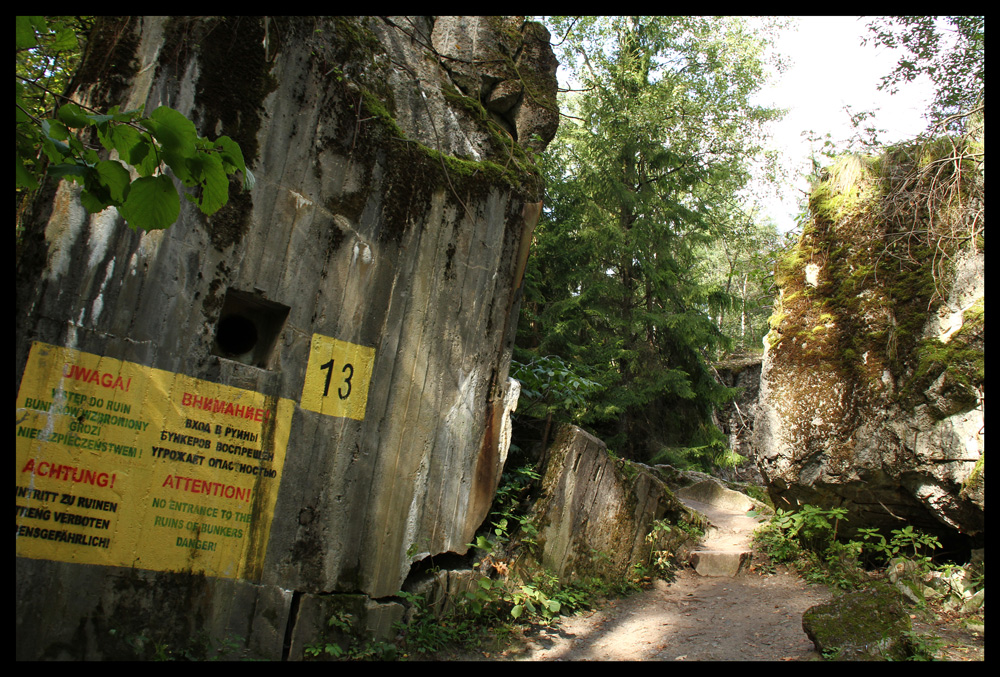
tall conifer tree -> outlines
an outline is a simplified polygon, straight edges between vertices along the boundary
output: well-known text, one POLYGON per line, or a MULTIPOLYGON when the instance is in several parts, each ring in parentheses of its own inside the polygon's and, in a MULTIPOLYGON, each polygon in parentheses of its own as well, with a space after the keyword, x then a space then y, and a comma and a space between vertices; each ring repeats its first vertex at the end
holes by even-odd
POLYGON ((727 341, 711 317, 711 308, 731 300, 699 276, 695 258, 697 250, 717 238, 726 220, 715 218, 749 180, 750 161, 760 156, 764 125, 779 112, 753 105, 749 98, 764 80, 764 39, 750 32, 743 19, 690 17, 581 17, 552 19, 553 35, 566 35, 561 62, 572 70, 576 91, 561 106, 569 113, 545 159, 548 176, 547 209, 537 232, 519 345, 537 356, 552 354, 605 386, 582 418, 604 435, 613 449, 627 456, 648 460, 664 447, 685 446, 720 452, 722 435, 710 425, 712 407, 729 394, 712 379, 705 358, 727 341))

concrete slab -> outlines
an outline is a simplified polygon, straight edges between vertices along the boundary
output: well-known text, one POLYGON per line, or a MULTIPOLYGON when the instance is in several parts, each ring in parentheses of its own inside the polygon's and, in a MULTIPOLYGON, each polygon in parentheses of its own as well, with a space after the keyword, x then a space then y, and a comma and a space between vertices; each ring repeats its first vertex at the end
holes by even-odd
POLYGON ((746 572, 749 568, 752 557, 752 535, 759 524, 758 519, 747 514, 754 506, 753 502, 742 494, 725 488, 714 482, 705 480, 676 494, 687 507, 704 515, 710 525, 700 547, 689 555, 689 562, 700 576, 734 577, 746 572), (708 499, 703 501, 692 496, 708 499))

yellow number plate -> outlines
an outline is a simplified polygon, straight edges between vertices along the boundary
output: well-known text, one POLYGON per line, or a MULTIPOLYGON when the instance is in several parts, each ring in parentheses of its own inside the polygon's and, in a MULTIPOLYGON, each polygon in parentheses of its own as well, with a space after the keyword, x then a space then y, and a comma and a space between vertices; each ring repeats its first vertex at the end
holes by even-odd
POLYGON ((305 409, 332 416, 364 420, 369 386, 371 379, 375 349, 354 344, 318 334, 313 334, 300 406, 305 409))

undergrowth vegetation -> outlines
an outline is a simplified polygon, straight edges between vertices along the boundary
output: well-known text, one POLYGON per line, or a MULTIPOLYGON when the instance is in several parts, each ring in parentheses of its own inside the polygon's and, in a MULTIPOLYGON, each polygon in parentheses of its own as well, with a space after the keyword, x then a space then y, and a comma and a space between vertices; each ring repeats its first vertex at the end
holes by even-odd
POLYGON ((848 511, 843 508, 824 509, 806 504, 797 513, 778 509, 770 522, 755 533, 754 538, 757 545, 773 562, 793 565, 811 581, 824 583, 842 589, 852 588, 872 578, 873 574, 884 573, 896 560, 908 560, 923 574, 942 569, 934 563, 933 551, 942 547, 936 537, 919 531, 910 526, 892 530, 888 538, 877 528, 861 528, 856 531, 859 538, 846 539, 838 537, 838 531, 848 511))
MULTIPOLYGON (((969 617, 982 615, 985 582, 983 563, 963 565, 936 561, 934 552, 942 547, 937 538, 908 526, 883 534, 878 528, 858 528, 853 538, 838 537, 847 513, 843 508, 825 509, 805 504, 797 513, 778 509, 771 521, 759 529, 754 536, 755 544, 770 560, 765 569, 781 563, 790 566, 810 582, 824 584, 843 591, 878 585, 891 585, 919 611, 930 613, 946 613, 969 617)), ((927 651, 918 651, 916 658, 934 658, 928 640, 919 645, 927 651)))
MULTIPOLYGON (((525 465, 504 474, 486 525, 469 545, 476 553, 475 573, 470 588, 454 600, 445 613, 433 609, 424 596, 403 592, 399 595, 410 607, 408 623, 399 625, 401 658, 433 654, 445 650, 486 654, 503 649, 517 632, 535 624, 546 625, 555 622, 559 616, 572 614, 591 607, 600 599, 635 591, 654 565, 637 567, 627 580, 613 581, 594 576, 568 582, 561 581, 551 571, 535 568, 526 570, 513 564, 519 549, 535 549, 538 530, 530 514, 524 510, 526 494, 541 478, 531 465, 525 465)), ((665 528, 663 524, 654 526, 654 531, 665 528)))
MULTIPOLYGON (((329 618, 330 636, 305 647, 306 660, 417 660, 446 655, 475 653, 487 657, 506 648, 517 634, 533 626, 553 624, 561 615, 568 615, 593 607, 599 600, 637 591, 643 581, 669 568, 669 552, 655 551, 648 562, 636 566, 625 580, 609 580, 595 575, 565 582, 549 571, 536 567, 528 569, 514 564, 518 551, 535 549, 538 530, 526 508, 526 495, 541 478, 533 467, 526 465, 505 472, 486 523, 469 546, 474 555, 473 575, 465 579, 466 589, 443 600, 412 591, 400 591, 396 596, 407 608, 405 619, 395 625, 396 638, 394 643, 369 639, 352 614, 339 614, 329 618)), ((651 529, 649 539, 651 543, 671 527, 659 520, 651 529)), ((603 553, 592 553, 599 560, 603 553)))

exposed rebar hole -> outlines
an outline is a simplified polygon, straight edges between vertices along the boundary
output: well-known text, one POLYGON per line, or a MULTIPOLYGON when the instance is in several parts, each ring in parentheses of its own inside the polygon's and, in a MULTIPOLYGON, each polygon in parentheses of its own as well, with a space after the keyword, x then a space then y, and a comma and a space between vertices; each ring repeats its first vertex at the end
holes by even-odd
POLYGON ((274 350, 289 312, 289 307, 266 299, 260 294, 229 289, 226 293, 216 330, 212 353, 221 357, 268 370, 273 359, 274 350))

